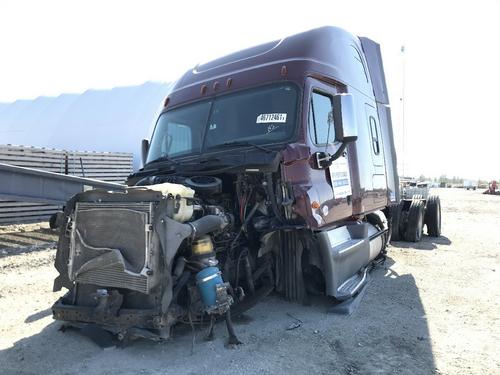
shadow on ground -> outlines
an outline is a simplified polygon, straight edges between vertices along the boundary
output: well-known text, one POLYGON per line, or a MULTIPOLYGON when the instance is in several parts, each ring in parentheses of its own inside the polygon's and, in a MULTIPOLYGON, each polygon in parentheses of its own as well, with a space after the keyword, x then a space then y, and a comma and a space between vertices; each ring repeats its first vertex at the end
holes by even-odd
MULTIPOLYGON (((392 261, 389 257, 385 265, 377 267, 371 274, 371 280, 357 310, 349 316, 327 313, 333 302, 326 298, 314 298, 309 306, 286 302, 273 294, 235 321, 237 333, 244 345, 233 350, 223 347, 227 334, 223 322, 216 325, 216 341, 203 342, 204 329, 197 328, 194 347, 192 343, 193 336, 190 329, 174 329, 174 340, 161 344, 144 341, 137 341, 123 349, 102 349, 77 331, 58 332, 61 323, 51 322, 39 333, 19 340, 11 347, 0 352, 0 362, 4 363, 2 373, 7 374, 53 373, 57 374, 86 373, 110 374, 115 373, 129 374, 142 373, 146 374, 167 373, 183 374, 282 373, 367 374, 375 373, 408 374, 431 374, 436 371, 425 311, 420 299, 419 292, 412 275, 399 275, 391 269, 392 261), (289 329, 298 319, 301 323, 297 328, 289 329)), ((26 325, 47 315, 46 310, 26 317, 26 325)))
POLYGON ((423 234, 421 242, 411 242, 395 241, 391 241, 392 245, 399 248, 411 249, 422 250, 433 250, 437 249, 438 245, 443 246, 448 246, 452 243, 450 239, 445 236, 435 237, 431 237, 423 234))

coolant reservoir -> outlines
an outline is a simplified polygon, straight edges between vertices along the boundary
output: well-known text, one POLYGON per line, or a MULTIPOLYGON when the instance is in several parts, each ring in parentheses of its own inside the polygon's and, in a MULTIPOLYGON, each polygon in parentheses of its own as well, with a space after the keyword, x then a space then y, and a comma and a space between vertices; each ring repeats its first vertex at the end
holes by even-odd
POLYGON ((186 198, 193 198, 195 193, 193 189, 180 184, 168 183, 162 183, 160 184, 143 186, 141 187, 161 192, 164 196, 168 196, 170 194, 175 197, 180 196, 179 208, 178 212, 173 214, 173 219, 180 222, 184 222, 192 218, 193 212, 193 205, 188 205, 186 198))

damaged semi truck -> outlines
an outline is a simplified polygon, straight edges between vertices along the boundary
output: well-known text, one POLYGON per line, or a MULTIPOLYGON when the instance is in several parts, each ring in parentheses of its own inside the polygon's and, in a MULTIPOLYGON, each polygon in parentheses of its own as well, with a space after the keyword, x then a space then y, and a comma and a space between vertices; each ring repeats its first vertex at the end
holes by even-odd
POLYGON ((59 218, 60 236, 55 264, 59 274, 53 286, 56 291, 64 287, 70 290, 52 306, 54 318, 76 326, 95 325, 123 337, 169 338, 174 324, 214 323, 217 317, 226 318, 231 342, 237 343, 231 324, 230 315, 246 310, 274 290, 288 300, 306 302, 309 295, 327 295, 343 301, 356 294, 364 284, 370 267, 383 256, 390 236, 390 212, 399 199, 398 178, 389 104, 379 45, 369 39, 355 36, 339 28, 323 27, 241 51, 195 67, 180 78, 165 101, 150 142, 143 141, 143 168, 129 177, 126 192, 92 190, 77 194, 68 202, 59 218))

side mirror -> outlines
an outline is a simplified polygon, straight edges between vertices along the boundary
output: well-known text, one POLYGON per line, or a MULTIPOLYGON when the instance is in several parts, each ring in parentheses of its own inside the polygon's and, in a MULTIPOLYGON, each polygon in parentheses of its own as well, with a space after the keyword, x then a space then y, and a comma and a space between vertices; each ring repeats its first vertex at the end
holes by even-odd
POLYGON ((338 94, 333 96, 333 116, 335 132, 335 141, 346 144, 347 143, 357 141, 357 132, 356 119, 353 96, 350 94, 338 94))
POLYGON ((143 139, 141 145, 141 149, 142 165, 144 166, 146 163, 148 153, 149 149, 149 140, 145 139, 143 139))

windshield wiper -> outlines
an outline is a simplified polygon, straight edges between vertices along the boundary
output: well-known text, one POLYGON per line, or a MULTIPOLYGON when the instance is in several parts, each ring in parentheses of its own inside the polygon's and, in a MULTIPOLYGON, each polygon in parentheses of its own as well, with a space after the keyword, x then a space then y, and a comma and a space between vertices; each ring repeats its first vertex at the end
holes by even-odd
POLYGON ((166 161, 170 162, 176 165, 179 165, 180 163, 179 161, 169 158, 171 157, 166 156, 162 156, 158 158, 151 161, 147 163, 148 165, 151 164, 159 162, 166 161))
POLYGON ((254 143, 247 141, 232 141, 223 143, 222 144, 218 146, 228 147, 233 146, 251 146, 255 148, 259 149, 266 152, 266 153, 270 153, 273 151, 272 150, 254 143))

